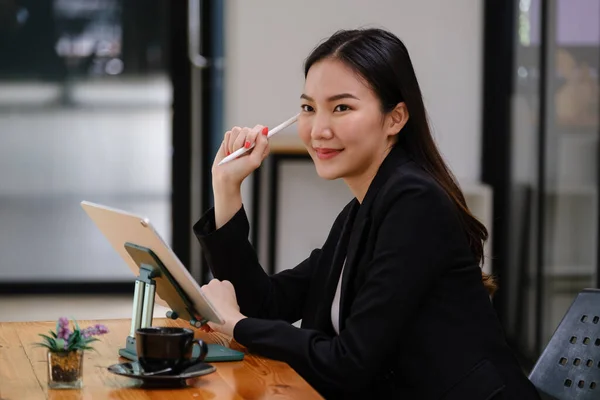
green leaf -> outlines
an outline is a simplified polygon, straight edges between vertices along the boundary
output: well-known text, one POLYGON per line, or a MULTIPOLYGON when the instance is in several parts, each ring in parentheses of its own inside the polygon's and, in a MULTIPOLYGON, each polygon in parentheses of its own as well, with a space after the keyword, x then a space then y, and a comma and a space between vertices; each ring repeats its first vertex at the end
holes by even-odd
POLYGON ((64 339, 56 339, 55 341, 55 345, 57 348, 58 349, 64 350, 65 343, 64 339))
POLYGON ((70 341, 76 342, 80 340, 81 336, 81 335, 80 331, 77 331, 77 330, 73 332, 69 338, 69 342, 70 341))
POLYGON ((43 337, 46 341, 47 343, 51 345, 55 345, 56 344, 55 339, 44 334, 39 334, 39 336, 43 337))
POLYGON ((69 349, 79 349, 86 345, 87 341, 87 339, 82 336, 78 331, 76 334, 72 335, 72 336, 69 341, 69 349))
POLYGON ((48 332, 51 334, 53 338, 57 338, 57 336, 56 332, 52 331, 48 332))
POLYGON ((39 347, 44 347, 52 351, 56 350, 49 345, 45 343, 35 343, 34 346, 39 347))
POLYGON ((90 346, 84 346, 79 349, 84 350, 90 350, 95 352, 98 353, 98 351, 92 347, 90 346))
POLYGON ((43 342, 35 343, 38 345, 46 347, 52 350, 54 350, 57 348, 56 345, 56 341, 55 339, 43 334, 37 334, 40 336, 45 340, 43 342))
POLYGON ((71 337, 68 342, 68 350, 71 350, 77 348, 79 344, 79 341, 75 340, 71 337))
POLYGON ((48 341, 50 342, 51 341, 55 339, 47 335, 43 334, 37 334, 42 337, 48 341))
POLYGON ((68 350, 72 350, 79 349, 81 347, 81 343, 79 342, 73 342, 68 345, 68 350))
POLYGON ((69 345, 79 342, 79 335, 76 333, 74 333, 69 336, 68 341, 69 345))

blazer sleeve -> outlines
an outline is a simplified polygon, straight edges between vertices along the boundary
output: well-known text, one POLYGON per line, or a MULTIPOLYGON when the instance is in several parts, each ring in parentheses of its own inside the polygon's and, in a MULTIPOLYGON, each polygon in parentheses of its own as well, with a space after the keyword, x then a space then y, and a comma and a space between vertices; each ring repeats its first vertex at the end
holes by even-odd
POLYGON ((193 229, 200 243, 209 266, 214 276, 218 279, 231 281, 235 289, 237 298, 241 313, 247 316, 268 319, 279 319, 292 323, 302 318, 302 313, 308 292, 313 271, 319 260, 321 253, 320 248, 311 252, 310 256, 293 269, 286 270, 272 276, 266 273, 258 261, 255 250, 248 240, 249 225, 243 205, 240 210, 223 226, 219 230, 215 230, 214 208, 209 210, 195 225, 193 229))
POLYGON ((433 285, 441 276, 448 247, 446 243, 456 232, 458 217, 448 197, 432 183, 414 180, 414 182, 397 182, 387 195, 391 199, 382 210, 384 218, 377 218, 379 226, 374 225, 376 240, 373 256, 367 270, 365 281, 359 289, 351 307, 345 329, 333 338, 316 330, 300 329, 281 321, 270 321, 253 318, 242 319, 234 328, 234 338, 249 349, 265 356, 288 363, 320 392, 357 390, 371 383, 381 371, 390 354, 396 354, 399 344, 402 330, 415 314, 419 305, 428 294, 433 285))

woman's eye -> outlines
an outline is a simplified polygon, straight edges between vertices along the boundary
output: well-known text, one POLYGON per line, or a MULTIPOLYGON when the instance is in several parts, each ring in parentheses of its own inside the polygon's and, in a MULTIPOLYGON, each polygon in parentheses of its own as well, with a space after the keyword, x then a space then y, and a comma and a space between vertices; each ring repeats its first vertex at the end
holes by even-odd
POLYGON ((301 104, 301 109, 306 112, 310 112, 314 111, 313 107, 309 105, 305 104, 303 104, 302 106, 301 104))
POLYGON ((335 111, 342 112, 350 110, 350 107, 346 105, 342 104, 341 104, 337 106, 336 106, 334 110, 335 111))

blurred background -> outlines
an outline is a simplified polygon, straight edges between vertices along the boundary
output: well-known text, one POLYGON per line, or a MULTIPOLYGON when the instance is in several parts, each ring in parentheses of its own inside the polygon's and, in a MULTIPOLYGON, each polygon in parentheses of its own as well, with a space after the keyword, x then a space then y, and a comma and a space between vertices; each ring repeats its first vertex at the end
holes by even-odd
MULTIPOLYGON (((380 0, 372 3, 356 0, 285 2, 274 0, 0 0, 0 320, 54 319, 53 311, 74 301, 86 305, 73 317, 130 317, 134 276, 79 206, 80 201, 89 200, 147 216, 197 280, 204 283, 211 278, 190 228, 211 204, 210 167, 224 131, 235 125, 275 125, 296 113, 303 82, 302 63, 313 47, 340 28, 381 27, 396 33, 408 47, 419 79, 437 143, 465 192, 470 207, 491 232, 484 269, 497 275, 501 288, 493 301, 512 345, 526 365, 536 360, 577 293, 585 287, 598 287, 598 193, 600 17, 598 0, 508 0, 503 2, 468 0, 380 0)), ((260 170, 244 183, 244 201, 252 222, 251 239, 267 272, 293 267, 322 243, 334 218, 351 197, 342 182, 320 181, 291 127, 273 141, 273 153, 260 170)))

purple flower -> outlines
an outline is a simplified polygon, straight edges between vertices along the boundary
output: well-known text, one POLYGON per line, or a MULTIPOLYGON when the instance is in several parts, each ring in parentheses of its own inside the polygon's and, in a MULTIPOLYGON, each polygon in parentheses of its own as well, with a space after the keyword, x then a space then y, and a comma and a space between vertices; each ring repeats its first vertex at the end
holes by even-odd
POLYGON ((103 334, 108 333, 108 329, 106 326, 99 324, 94 325, 96 326, 91 326, 81 331, 83 338, 88 338, 94 336, 102 335, 103 334))
POLYGON ((95 330, 96 328, 97 335, 100 335, 108 333, 108 328, 104 325, 100 324, 96 324, 98 325, 95 325, 95 330))
POLYGON ((59 321, 59 327, 62 328, 67 328, 69 323, 69 322, 68 318, 64 317, 60 317, 58 323, 59 321))
POLYGON ((50 334, 58 340, 55 341, 46 335, 40 335, 45 338, 45 342, 37 343, 49 348, 50 350, 55 352, 76 350, 85 348, 89 348, 90 337, 101 335, 108 333, 108 329, 105 325, 97 324, 84 329, 80 329, 75 321, 73 321, 75 332, 69 328, 70 320, 66 317, 60 317, 56 324, 56 331, 54 332, 50 331, 50 334))
POLYGON ((57 333, 56 331, 57 338, 68 340, 69 336, 73 333, 72 332, 69 328, 68 323, 69 322, 67 318, 63 317, 61 317, 58 322, 57 327, 57 333))
POLYGON ((70 329, 66 328, 63 332, 63 338, 67 341, 73 332, 70 329))

